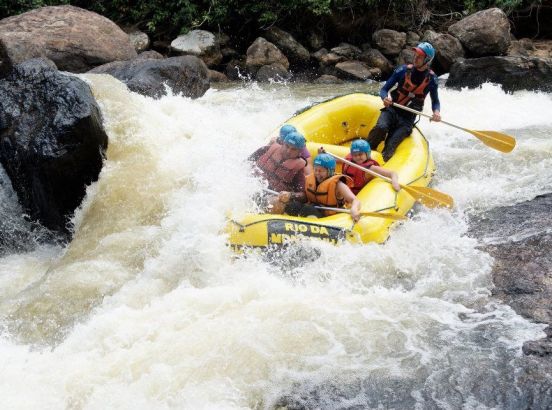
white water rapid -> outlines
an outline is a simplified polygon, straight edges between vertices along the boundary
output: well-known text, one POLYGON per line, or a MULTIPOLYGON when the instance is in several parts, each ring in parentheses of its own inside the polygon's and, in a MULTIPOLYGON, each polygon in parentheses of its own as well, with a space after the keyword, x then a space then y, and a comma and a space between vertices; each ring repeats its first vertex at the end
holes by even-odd
MULTIPOLYGON (((473 129, 497 130, 517 136, 515 151, 507 156, 487 147, 467 133, 422 119, 418 124, 430 142, 438 171, 432 186, 455 197, 455 211, 418 209, 412 219, 395 228, 386 244, 354 245, 305 244, 305 254, 316 247, 321 256, 299 264, 300 253, 286 263, 274 264, 258 255, 236 259, 220 234, 228 212, 239 213, 251 208, 249 197, 262 185, 249 175, 246 157, 265 142, 268 134, 300 108, 334 96, 356 91, 376 91, 377 85, 238 85, 210 90, 199 100, 170 96, 155 100, 129 92, 122 83, 106 75, 84 75, 101 107, 109 140, 108 156, 98 182, 89 187, 83 204, 74 218, 75 237, 67 247, 36 245, 30 250, 14 250, 0 258, 0 396, 5 409, 182 409, 363 408, 513 408, 524 399, 515 387, 522 342, 541 337, 543 326, 526 320, 490 296, 492 257, 478 248, 478 241, 467 236, 467 215, 529 199, 550 191, 552 178, 552 94, 530 92, 506 94, 493 84, 474 90, 440 90, 443 119, 473 129)), ((15 199, 6 186, 0 193, 3 219, 25 231, 15 199)))

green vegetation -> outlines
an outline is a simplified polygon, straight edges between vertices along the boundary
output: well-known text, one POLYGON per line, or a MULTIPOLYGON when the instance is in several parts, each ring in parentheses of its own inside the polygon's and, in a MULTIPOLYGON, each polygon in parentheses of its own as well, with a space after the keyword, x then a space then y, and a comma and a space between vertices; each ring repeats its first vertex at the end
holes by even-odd
POLYGON ((215 31, 225 31, 245 38, 259 29, 275 24, 293 32, 301 32, 301 27, 309 28, 324 25, 324 20, 337 16, 346 16, 354 20, 371 19, 363 29, 367 27, 374 29, 379 25, 401 29, 405 27, 418 28, 429 24, 436 28, 448 24, 476 11, 496 6, 502 8, 507 14, 539 4, 542 0, 460 0, 452 1, 436 0, 432 1, 422 0, 282 0, 276 1, 242 0, 176 0, 172 1, 160 0, 99 0, 92 2, 85 0, 0 0, 0 18, 24 12, 41 6, 69 4, 97 12, 111 19, 121 25, 132 25, 146 31, 156 39, 169 39, 177 35, 198 27, 215 31))

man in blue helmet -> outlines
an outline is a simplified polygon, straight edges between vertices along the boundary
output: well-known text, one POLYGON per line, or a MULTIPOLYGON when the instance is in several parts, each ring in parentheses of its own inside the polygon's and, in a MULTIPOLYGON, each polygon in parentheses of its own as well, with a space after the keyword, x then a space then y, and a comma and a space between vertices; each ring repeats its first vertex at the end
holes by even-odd
POLYGON ((279 193, 279 196, 266 194, 259 195, 256 202, 267 211, 273 213, 283 213, 290 200, 300 201, 304 201, 304 192, 305 176, 304 171, 307 161, 301 157, 301 151, 306 145, 304 136, 296 131, 292 131, 285 136, 282 144, 275 142, 269 146, 261 148, 251 155, 249 159, 255 162, 255 173, 266 180, 268 184, 268 188, 279 193))
POLYGON ((350 205, 351 217, 356 223, 360 218, 360 212, 361 204, 351 190, 353 183, 352 179, 345 175, 339 174, 335 174, 336 162, 332 156, 326 153, 319 153, 313 161, 314 167, 314 172, 306 177, 305 186, 305 191, 307 204, 301 206, 295 213, 295 209, 289 211, 290 214, 297 214, 300 216, 314 216, 318 217, 329 216, 337 212, 326 210, 320 210, 315 206, 338 207, 342 207, 346 204, 350 205))
MULTIPOLYGON (((282 145, 284 144, 285 137, 292 132, 298 132, 295 126, 288 124, 284 124, 279 131, 279 136, 270 142, 276 142, 282 145)), ((309 175, 312 171, 312 161, 310 153, 305 145, 301 150, 301 157, 307 161, 307 165, 305 168, 305 175, 309 175)))
POLYGON ((429 68, 435 55, 435 50, 430 43, 424 42, 413 48, 415 55, 413 64, 403 65, 397 68, 386 82, 380 91, 384 106, 379 117, 376 126, 369 132, 368 141, 372 147, 377 147, 385 138, 385 146, 382 153, 384 161, 389 160, 400 143, 411 134, 415 121, 416 115, 392 106, 394 102, 422 112, 426 95, 431 96, 433 114, 432 121, 440 122, 440 104, 438 96, 438 90, 437 76, 429 68))

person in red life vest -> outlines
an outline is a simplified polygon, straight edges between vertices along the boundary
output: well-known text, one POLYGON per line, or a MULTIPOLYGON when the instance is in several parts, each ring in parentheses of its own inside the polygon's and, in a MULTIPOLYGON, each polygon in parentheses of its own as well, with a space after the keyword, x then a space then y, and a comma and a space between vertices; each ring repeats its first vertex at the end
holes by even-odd
POLYGON ((384 161, 389 160, 400 143, 411 134, 415 121, 416 115, 392 106, 393 102, 409 107, 418 111, 423 111, 425 98, 429 92, 431 98, 433 115, 431 120, 437 122, 441 120, 440 113, 440 104, 438 96, 438 89, 437 76, 429 68, 435 55, 435 50, 431 44, 424 42, 413 48, 415 52, 414 64, 404 65, 397 68, 386 82, 380 91, 380 95, 384 105, 376 125, 369 133, 368 140, 371 146, 376 147, 385 139, 385 146, 382 152, 384 161))
MULTIPOLYGON (((382 168, 377 161, 370 158, 371 150, 370 144, 367 141, 359 139, 352 142, 350 152, 345 159, 346 159, 381 175, 391 179, 392 186, 397 191, 401 190, 398 181, 398 176, 396 172, 382 168)), ((348 164, 343 163, 342 173, 348 176, 352 179, 354 184, 351 190, 356 195, 368 182, 375 177, 363 171, 348 164)))
POLYGON ((314 168, 314 172, 306 177, 305 186, 305 191, 307 203, 300 208, 297 213, 300 216, 311 216, 322 217, 331 215, 336 213, 333 211, 318 210, 315 206, 344 207, 345 204, 349 205, 352 219, 356 222, 360 219, 360 212, 361 204, 351 190, 353 182, 350 177, 340 174, 335 174, 336 161, 330 154, 323 153, 318 155, 313 162, 314 168))
POLYGON ((300 156, 301 151, 305 146, 305 138, 300 134, 296 132, 291 132, 285 136, 283 145, 274 143, 267 147, 263 147, 258 150, 249 157, 250 160, 255 162, 255 174, 267 180, 269 190, 280 192, 278 196, 265 193, 256 197, 256 202, 265 210, 272 213, 283 213, 290 200, 304 201, 305 196, 304 192, 305 180, 304 170, 306 165, 306 160, 300 156))
MULTIPOLYGON (((282 145, 285 138, 289 133, 294 132, 298 132, 294 125, 288 124, 284 124, 279 131, 279 136, 275 139, 271 141, 271 143, 276 142, 282 145)), ((311 155, 309 151, 306 146, 301 149, 300 156, 307 161, 307 165, 305 169, 305 175, 309 175, 312 171, 312 159, 311 155)))

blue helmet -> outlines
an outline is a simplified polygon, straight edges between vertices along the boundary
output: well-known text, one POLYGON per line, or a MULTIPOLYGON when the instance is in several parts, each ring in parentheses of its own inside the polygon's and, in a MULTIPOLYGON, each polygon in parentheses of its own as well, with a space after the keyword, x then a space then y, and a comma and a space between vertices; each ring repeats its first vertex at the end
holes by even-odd
POLYGON ((280 129, 279 134, 280 139, 283 140, 284 140, 287 135, 292 132, 297 131, 297 129, 292 125, 288 124, 284 124, 280 129))
POLYGON ((361 139, 357 139, 352 142, 350 150, 351 154, 355 153, 359 153, 361 152, 366 153, 368 157, 370 157, 371 149, 370 144, 365 140, 361 139))
POLYGON ((413 48, 417 53, 422 52, 425 56, 424 60, 424 64, 431 64, 431 63, 435 56, 435 50, 433 46, 429 43, 427 42, 423 42, 419 44, 418 45, 418 46, 413 48))
POLYGON ((296 131, 295 131, 288 133, 284 138, 284 143, 288 144, 298 149, 302 149, 304 148, 306 144, 305 139, 303 135, 296 131))
POLYGON ((336 162, 334 158, 329 154, 325 153, 324 153, 317 155, 317 156, 314 160, 313 165, 322 167, 327 168, 331 176, 335 172, 336 162))

